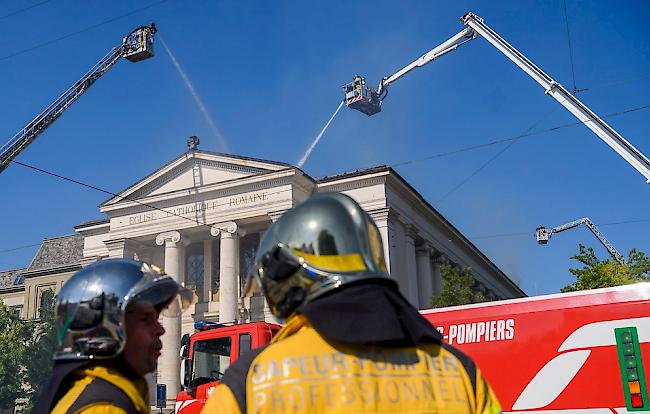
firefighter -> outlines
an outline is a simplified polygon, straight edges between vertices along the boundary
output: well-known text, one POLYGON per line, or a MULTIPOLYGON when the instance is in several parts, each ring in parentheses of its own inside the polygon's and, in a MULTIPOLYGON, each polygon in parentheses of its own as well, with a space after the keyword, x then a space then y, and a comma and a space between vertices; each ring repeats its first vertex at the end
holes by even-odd
POLYGON ((286 324, 267 347, 257 349, 234 362, 208 400, 202 413, 346 413, 499 413, 501 408, 492 390, 473 361, 463 353, 443 342, 441 334, 402 296, 387 270, 380 233, 371 218, 350 197, 337 193, 323 193, 315 196, 286 213, 266 231, 257 253, 255 282, 260 286, 273 314, 286 324))
POLYGON ((70 414, 74 413, 99 414, 150 413, 150 407, 147 382, 143 376, 155 370, 162 346, 160 338, 165 332, 158 320, 161 311, 170 316, 179 315, 182 308, 188 306, 192 293, 152 265, 132 260, 122 259, 109 259, 97 262, 77 272, 64 285, 56 299, 56 329, 58 348, 54 355, 54 364, 52 376, 35 409, 34 413, 70 414))
POLYGON ((355 96, 358 97, 362 97, 363 95, 363 89, 362 91, 363 83, 363 78, 359 75, 355 75, 354 79, 353 80, 354 88, 356 93, 355 96))

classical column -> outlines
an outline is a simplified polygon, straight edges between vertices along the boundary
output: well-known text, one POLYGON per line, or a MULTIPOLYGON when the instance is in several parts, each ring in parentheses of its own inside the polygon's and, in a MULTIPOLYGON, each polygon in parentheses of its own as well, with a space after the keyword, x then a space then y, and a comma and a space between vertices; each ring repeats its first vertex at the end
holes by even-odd
POLYGON ((385 262, 387 270, 390 271, 390 255, 389 220, 394 220, 395 213, 390 210, 390 208, 385 208, 379 210, 370 212, 370 216, 376 224, 381 236, 383 245, 385 262))
POLYGON ((418 282, 416 258, 415 244, 415 240, 417 236, 417 229, 411 224, 405 226, 405 238, 406 244, 404 249, 406 269, 405 275, 406 279, 405 293, 407 298, 414 306, 418 307, 419 298, 418 297, 418 282))
POLYGON ((433 292, 433 280, 431 256, 432 249, 428 244, 424 244, 416 249, 417 272, 418 278, 419 309, 429 308, 430 298, 433 292))
POLYGON ((442 276, 440 268, 441 265, 450 263, 449 259, 440 251, 434 250, 432 257, 432 272, 433 276, 432 281, 432 285, 433 293, 436 295, 440 294, 442 285, 442 276))
POLYGON ((390 265, 389 269, 391 277, 397 282, 401 293, 408 299, 408 275, 406 269, 406 259, 405 255, 406 247, 406 241, 405 228, 401 221, 396 218, 389 219, 389 243, 390 265))
MULTIPOLYGON (((263 313, 264 321, 273 323, 277 322, 271 310, 266 299, 262 294, 263 308, 263 313)), ((287 211, 285 210, 280 210, 278 211, 268 212, 267 214, 273 224, 287 211)))
POLYGON ((237 317, 239 274, 239 237, 245 235, 245 231, 234 222, 226 222, 213 225, 211 229, 211 234, 215 237, 220 236, 220 270, 219 279, 220 283, 219 292, 219 322, 235 322, 237 317))
MULTIPOLYGON (((180 347, 181 317, 168 317, 161 315, 163 326, 165 330, 165 334, 161 338, 163 346, 159 360, 159 374, 157 379, 158 383, 167 384, 167 394, 168 406, 174 406, 175 397, 179 390, 180 361, 179 352, 180 347)), ((172 231, 159 234, 156 238, 156 244, 160 246, 164 246, 164 271, 178 282, 183 282, 180 278, 183 273, 184 264, 181 260, 183 247, 181 243, 181 234, 177 231, 172 231)))

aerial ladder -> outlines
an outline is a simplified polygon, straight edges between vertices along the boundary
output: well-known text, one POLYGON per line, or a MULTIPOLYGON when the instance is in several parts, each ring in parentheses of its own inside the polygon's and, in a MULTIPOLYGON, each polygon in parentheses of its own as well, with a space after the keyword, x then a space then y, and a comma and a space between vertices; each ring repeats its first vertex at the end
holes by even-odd
POLYGON ((154 56, 153 39, 157 27, 153 24, 137 28, 124 38, 121 44, 113 48, 84 75, 70 87, 57 99, 22 129, 15 134, 9 141, 0 148, 0 173, 6 169, 13 159, 25 149, 62 115, 65 110, 70 106, 93 85, 95 81, 101 77, 123 57, 132 62, 138 62, 154 56))
POLYGON ((352 82, 343 86, 345 96, 344 101, 348 107, 358 110, 370 116, 380 112, 382 103, 388 92, 388 87, 414 69, 421 67, 456 49, 480 35, 510 59, 543 87, 546 94, 554 98, 604 141, 646 178, 646 183, 650 183, 650 160, 583 103, 574 96, 564 87, 553 79, 485 24, 482 18, 470 12, 463 16, 461 20, 466 26, 463 30, 392 75, 383 78, 376 90, 366 84, 364 77, 356 74, 352 82))
POLYGON ((557 233, 577 227, 584 224, 599 240, 615 260, 621 264, 625 264, 625 261, 623 257, 605 237, 590 219, 585 217, 553 228, 549 231, 543 226, 538 227, 536 230, 536 239, 539 244, 543 245, 547 244, 553 234, 557 233))

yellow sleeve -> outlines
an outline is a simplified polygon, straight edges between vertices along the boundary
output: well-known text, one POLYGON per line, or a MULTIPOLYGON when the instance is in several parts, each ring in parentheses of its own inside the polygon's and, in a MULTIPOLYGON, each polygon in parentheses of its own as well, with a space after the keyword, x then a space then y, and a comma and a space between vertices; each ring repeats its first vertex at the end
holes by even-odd
POLYGON ((502 408, 497 398, 492 389, 478 369, 477 372, 476 402, 477 405, 475 413, 480 414, 499 414, 502 412, 502 408))
POLYGON ((105 403, 100 403, 84 407, 73 414, 126 414, 126 412, 122 409, 113 405, 105 403))
POLYGON ((205 405, 201 413, 204 414, 242 414, 234 395, 228 386, 222 383, 217 386, 205 405))

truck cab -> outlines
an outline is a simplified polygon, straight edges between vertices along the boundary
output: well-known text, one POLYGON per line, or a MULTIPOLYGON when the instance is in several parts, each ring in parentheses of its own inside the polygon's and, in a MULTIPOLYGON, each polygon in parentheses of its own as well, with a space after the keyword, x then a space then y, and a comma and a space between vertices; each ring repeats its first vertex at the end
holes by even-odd
POLYGON ((177 396, 175 413, 192 414, 199 413, 228 367, 241 356, 262 345, 269 343, 274 335, 281 329, 280 325, 258 322, 236 325, 228 325, 202 321, 196 321, 195 326, 196 331, 193 335, 185 334, 181 341, 181 366, 180 370, 182 389, 177 396))

